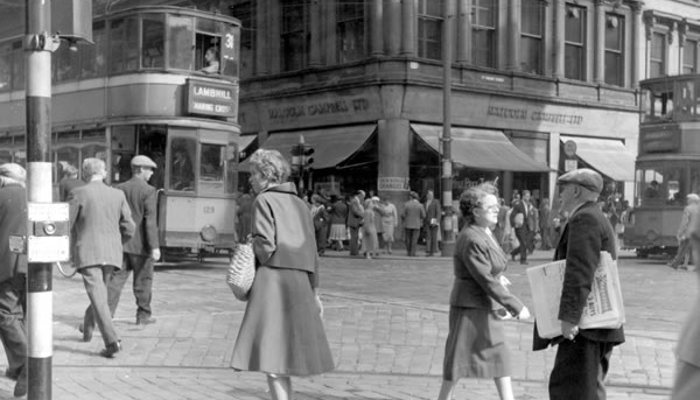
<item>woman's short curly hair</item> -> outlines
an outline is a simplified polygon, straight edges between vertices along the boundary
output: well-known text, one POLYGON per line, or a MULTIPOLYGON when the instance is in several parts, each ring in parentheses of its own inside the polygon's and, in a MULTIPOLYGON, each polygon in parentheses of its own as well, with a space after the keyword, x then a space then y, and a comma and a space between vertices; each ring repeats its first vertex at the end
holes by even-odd
POLYGON ((250 156, 249 162, 253 170, 259 172, 262 177, 269 183, 281 183, 286 182, 290 174, 290 166, 287 160, 282 156, 280 152, 276 150, 259 149, 250 156))
POLYGON ((486 182, 466 189, 460 196, 459 203, 460 211, 467 225, 472 225, 475 221, 475 219, 473 211, 482 205, 483 199, 488 195, 498 196, 498 190, 491 182, 486 182))

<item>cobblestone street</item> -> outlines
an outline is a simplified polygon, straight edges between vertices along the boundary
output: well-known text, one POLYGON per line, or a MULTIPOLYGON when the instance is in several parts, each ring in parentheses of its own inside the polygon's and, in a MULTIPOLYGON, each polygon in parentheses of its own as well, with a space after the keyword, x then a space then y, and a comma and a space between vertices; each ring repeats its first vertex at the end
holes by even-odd
MULTIPOLYGON (((76 328, 88 303, 81 280, 54 276, 54 318, 53 399, 269 399, 265 377, 259 373, 237 373, 228 367, 245 304, 234 299, 224 281, 225 263, 215 260, 205 266, 187 264, 158 268, 154 286, 154 324, 139 329, 134 323, 134 308, 132 292, 125 290, 116 319, 116 326, 122 337, 124 349, 113 361, 98 356, 103 346, 98 334, 91 343, 83 343, 76 328)), ((294 380, 296 399, 431 399, 436 397, 440 385, 444 344, 447 332, 447 302, 452 278, 451 261, 443 258, 404 258, 365 260, 332 255, 322 259, 321 285, 326 309, 324 318, 337 369, 323 376, 294 380)), ((695 276, 667 269, 661 260, 637 260, 628 256, 619 263, 628 318, 626 343, 615 350, 608 379, 609 399, 666 399, 670 393, 674 364, 673 350, 677 334, 696 289, 695 276)), ((546 383, 555 351, 530 352, 533 321, 512 321, 505 325, 513 357, 515 394, 518 399, 546 399, 546 383)), ((493 382, 484 380, 461 380, 456 391, 457 398, 498 399, 493 382)), ((508 272, 515 291, 531 306, 524 269, 514 264, 508 272)), ((12 382, 4 378, 0 382, 0 398, 11 398, 12 382)), ((550 253, 537 252, 531 265, 548 260, 550 253)))

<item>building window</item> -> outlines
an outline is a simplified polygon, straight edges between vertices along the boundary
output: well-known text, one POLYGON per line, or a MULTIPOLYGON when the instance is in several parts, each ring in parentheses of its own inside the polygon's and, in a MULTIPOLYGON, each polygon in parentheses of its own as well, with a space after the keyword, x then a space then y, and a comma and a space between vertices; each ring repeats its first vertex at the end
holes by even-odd
POLYGON ((624 59, 623 55, 624 41, 624 17, 616 14, 607 14, 605 28, 605 83, 620 86, 624 86, 624 59))
POLYGON ((666 35, 658 32, 654 32, 651 39, 650 62, 649 78, 659 77, 665 75, 666 61, 666 35))
POLYGON ((309 13, 307 0, 283 0, 281 13, 282 17, 281 36, 281 67, 282 71, 293 71, 301 69, 306 66, 309 44, 308 17, 309 13))
POLYGON ((520 63, 520 70, 524 72, 539 74, 543 74, 543 39, 544 17, 544 8, 541 0, 523 0, 521 10, 521 36, 519 53, 520 63))
POLYGON ((471 15, 472 19, 472 59, 474 65, 486 67, 495 67, 496 63, 496 53, 495 49, 496 37, 496 32, 497 2, 492 0, 472 0, 472 11, 471 15))
POLYGON ((686 39, 683 48, 683 59, 682 74, 693 74, 697 73, 698 69, 698 40, 686 39))
POLYGON ((442 59, 442 24, 443 20, 442 15, 443 0, 419 0, 418 11, 418 53, 419 57, 437 60, 442 59))
POLYGON ((569 4, 567 4, 566 9, 565 34, 565 77, 570 79, 585 80, 586 74, 586 31, 587 27, 586 20, 586 8, 569 4))
POLYGON ((354 0, 339 0, 337 4, 337 37, 338 61, 342 63, 363 59, 366 55, 365 10, 365 2, 354 0))
POLYGON ((236 18, 240 20, 241 24, 240 57, 241 78, 246 78, 254 75, 253 66, 255 56, 255 50, 256 12, 255 6, 256 2, 251 0, 236 0, 231 7, 232 15, 236 18))

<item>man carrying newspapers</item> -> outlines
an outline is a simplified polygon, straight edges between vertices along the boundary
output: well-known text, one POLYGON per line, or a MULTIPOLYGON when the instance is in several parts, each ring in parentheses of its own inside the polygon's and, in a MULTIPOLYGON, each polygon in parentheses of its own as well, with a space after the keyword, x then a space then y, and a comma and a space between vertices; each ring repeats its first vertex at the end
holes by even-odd
POLYGON ((568 172, 558 179, 560 190, 561 211, 568 211, 571 216, 563 231, 555 252, 554 260, 566 260, 558 317, 561 327, 561 335, 550 339, 541 338, 535 323, 533 350, 542 350, 551 345, 559 345, 549 383, 549 394, 551 400, 605 400, 604 380, 608 370, 613 347, 624 342, 624 334, 622 326, 616 329, 579 329, 579 322, 592 286, 596 269, 601 259, 601 251, 608 251, 615 260, 617 256, 614 230, 596 203, 603 186, 603 179, 598 173, 590 169, 583 168, 568 172))

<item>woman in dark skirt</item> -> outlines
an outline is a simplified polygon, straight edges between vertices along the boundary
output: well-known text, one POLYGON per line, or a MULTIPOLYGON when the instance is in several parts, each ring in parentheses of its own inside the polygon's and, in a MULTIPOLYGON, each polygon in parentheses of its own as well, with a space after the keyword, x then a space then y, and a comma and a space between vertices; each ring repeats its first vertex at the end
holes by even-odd
POLYGON ((460 209, 466 224, 457 239, 454 257, 454 269, 455 279, 450 300, 449 325, 443 368, 443 380, 438 400, 446 400, 452 397, 453 388, 458 379, 465 377, 482 378, 493 378, 501 400, 510 400, 514 398, 511 384, 509 355, 505 343, 505 336, 501 320, 508 315, 519 318, 529 318, 529 310, 505 287, 510 283, 502 274, 506 267, 507 259, 491 231, 498 221, 499 204, 494 186, 487 183, 466 190, 460 197, 460 209))
POLYGON ((321 318, 323 309, 318 293, 318 258, 312 219, 308 205, 297 196, 294 184, 286 181, 290 171, 289 165, 278 151, 260 149, 250 157, 252 188, 258 195, 252 205, 252 226, 253 246, 257 263, 256 274, 234 350, 232 366, 236 370, 259 371, 266 373, 273 400, 292 399, 291 376, 310 376, 330 371, 335 368, 321 318))

